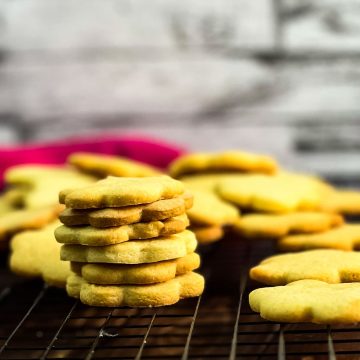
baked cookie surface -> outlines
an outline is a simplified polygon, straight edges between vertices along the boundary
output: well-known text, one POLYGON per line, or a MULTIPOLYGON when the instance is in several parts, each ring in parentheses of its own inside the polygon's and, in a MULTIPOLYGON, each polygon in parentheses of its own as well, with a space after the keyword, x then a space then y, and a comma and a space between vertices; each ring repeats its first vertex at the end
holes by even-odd
POLYGON ((316 233, 324 231, 340 225, 344 222, 343 217, 337 214, 316 212, 311 212, 297 212, 285 214, 254 214, 244 215, 236 220, 233 226, 234 229, 237 233, 246 238, 262 238, 277 239, 285 236, 291 233, 316 233))
POLYGON ((89 283, 110 285, 117 284, 148 284, 157 283, 170 280, 178 276, 197 269, 200 265, 200 258, 198 254, 194 253, 190 253, 181 258, 170 260, 146 264, 132 265, 108 264, 95 264, 71 263, 71 270, 89 283))
POLYGON ((288 251, 298 251, 310 249, 318 249, 323 248, 345 250, 349 251, 351 250, 360 248, 360 224, 345 224, 320 233, 295 235, 286 236, 278 240, 278 246, 281 250, 288 251))
POLYGON ((90 225, 94 227, 109 227, 125 225, 141 222, 146 222, 162 220, 177 216, 184 214, 187 209, 191 208, 193 201, 193 196, 190 192, 186 192, 182 195, 169 199, 161 200, 148 204, 130 206, 126 206, 118 208, 109 208, 92 210, 86 209, 75 209, 67 208, 59 216, 60 219, 66 226, 90 225))
POLYGON ((67 277, 71 274, 69 262, 60 261, 60 249, 61 245, 57 243, 54 237, 54 229, 59 226, 59 222, 56 221, 39 230, 24 231, 13 237, 10 244, 11 250, 10 258, 9 262, 11 270, 18 275, 30 278, 42 277, 47 284, 59 287, 65 287, 67 277))
POLYGON ((69 208, 79 209, 94 208, 119 207, 133 205, 137 205, 151 203, 159 200, 173 198, 180 195, 184 192, 184 186, 181 182, 164 175, 165 176, 140 178, 123 178, 110 176, 103 180, 98 181, 92 185, 76 190, 69 189, 61 191, 59 195, 59 201, 64 204, 69 208))
POLYGON ((75 244, 93 246, 101 246, 121 243, 130 240, 137 240, 153 238, 175 234, 184 231, 189 224, 186 214, 176 217, 159 221, 154 221, 142 223, 136 223, 117 227, 97 228, 89 226, 82 226, 70 227, 63 225, 55 230, 55 237, 59 243, 68 244, 75 244))
POLYGON ((304 177, 282 173, 273 176, 261 175, 240 175, 220 181, 217 186, 217 193, 224 199, 244 209, 269 213, 287 213, 302 210, 311 210, 319 208, 322 200, 322 193, 319 189, 318 183, 304 177))
POLYGON ((95 182, 95 178, 80 173, 75 170, 69 168, 58 166, 32 165, 18 165, 8 169, 5 174, 5 182, 15 188, 21 189, 22 193, 22 203, 25 208, 40 208, 45 206, 56 205, 58 204, 58 195, 61 190, 65 188, 79 188, 91 184, 95 182))
POLYGON ((187 254, 194 252, 197 246, 197 242, 194 234, 188 230, 183 231, 183 232, 168 236, 149 240, 133 240, 124 242, 119 244, 104 246, 63 245, 61 248, 61 259, 67 261, 97 263, 109 263, 132 264, 150 263, 184 257, 187 254))
POLYGON ((308 279, 323 281, 329 283, 356 282, 360 282, 360 252, 346 251, 329 249, 321 250, 312 250, 296 253, 275 255, 261 261, 259 265, 250 269, 250 278, 267 285, 284 285, 291 282, 308 279))
POLYGON ((195 153, 182 156, 174 161, 169 167, 169 172, 171 176, 177 178, 187 174, 191 174, 204 172, 231 171, 247 172, 270 173, 274 173, 277 169, 277 164, 275 160, 269 156, 256 154, 240 151, 232 150, 234 151, 228 151, 216 153, 195 153))
POLYGON ((66 288, 69 295, 76 298, 80 298, 81 302, 88 305, 95 306, 115 307, 116 306, 149 307, 156 307, 174 304, 184 298, 195 297, 201 295, 204 289, 204 278, 199 274, 192 272, 185 273, 187 274, 177 276, 173 279, 161 283, 146 285, 120 285, 116 286, 110 285, 100 285, 90 284, 77 275, 71 275, 68 279, 66 288))
POLYGON ((329 212, 340 213, 346 215, 360 215, 360 191, 352 190, 339 190, 337 189, 324 196, 323 200, 321 204, 321 210, 329 212))
POLYGON ((224 235, 224 231, 222 227, 223 226, 214 225, 210 226, 191 226, 189 230, 193 231, 199 244, 207 244, 215 242, 221 239, 224 235))
POLYGON ((187 211, 191 224, 212 226, 216 225, 220 226, 228 224, 232 224, 239 216, 239 210, 232 205, 224 201, 215 194, 206 191, 192 190, 191 191, 194 196, 194 202, 192 207, 187 211))
POLYGON ((13 235, 21 231, 42 228, 42 227, 56 219, 59 213, 62 209, 62 206, 57 205, 53 206, 46 206, 41 208, 31 209, 26 209, 14 210, 5 214, 0 217, 0 243, 9 239, 13 235))
POLYGON ((355 282, 353 283, 329 284, 318 280, 301 280, 282 286, 270 287, 257 289, 251 292, 249 296, 249 302, 252 310, 259 313, 262 318, 272 321, 293 323, 298 322, 310 322, 320 324, 342 324, 355 323, 360 321, 360 283, 355 282))
POLYGON ((216 189, 220 181, 229 179, 234 178, 236 179, 239 174, 233 173, 218 173, 214 174, 197 174, 185 176, 180 179, 189 189, 194 190, 204 191, 214 193, 216 194, 216 189))
POLYGON ((80 170, 90 174, 102 177, 112 176, 125 177, 143 177, 160 175, 160 171, 152 166, 130 159, 118 156, 90 153, 74 153, 67 159, 68 163, 74 166, 80 170))

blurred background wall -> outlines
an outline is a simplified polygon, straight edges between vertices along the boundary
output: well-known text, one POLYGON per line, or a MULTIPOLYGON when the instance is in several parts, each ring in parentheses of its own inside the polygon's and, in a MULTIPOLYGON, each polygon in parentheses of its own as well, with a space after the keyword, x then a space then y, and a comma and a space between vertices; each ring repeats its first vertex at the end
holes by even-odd
POLYGON ((0 0, 0 144, 7 144, 55 138, 116 129, 118 134, 139 133, 169 140, 194 150, 214 150, 228 148, 242 148, 274 154, 286 166, 320 173, 335 179, 340 176, 359 178, 360 171, 360 0, 354 0, 67 0, 0 0))

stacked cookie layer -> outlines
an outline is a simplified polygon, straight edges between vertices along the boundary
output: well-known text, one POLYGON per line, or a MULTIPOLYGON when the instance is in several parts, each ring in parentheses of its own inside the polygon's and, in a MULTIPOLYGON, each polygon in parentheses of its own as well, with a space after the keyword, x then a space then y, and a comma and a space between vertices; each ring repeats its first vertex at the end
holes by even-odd
POLYGON ((197 296, 202 293, 204 286, 204 277, 192 271, 200 266, 200 258, 195 252, 197 242, 194 234, 185 228, 190 224, 185 211, 192 206, 192 195, 185 193, 183 183, 166 176, 141 178, 125 178, 109 177, 83 189, 77 190, 65 190, 60 193, 60 201, 67 206, 60 218, 64 225, 56 229, 55 234, 57 241, 63 244, 61 251, 61 260, 70 261, 73 274, 67 279, 67 291, 70 296, 79 297, 83 303, 96 306, 160 306, 173 304, 182 298, 197 296))

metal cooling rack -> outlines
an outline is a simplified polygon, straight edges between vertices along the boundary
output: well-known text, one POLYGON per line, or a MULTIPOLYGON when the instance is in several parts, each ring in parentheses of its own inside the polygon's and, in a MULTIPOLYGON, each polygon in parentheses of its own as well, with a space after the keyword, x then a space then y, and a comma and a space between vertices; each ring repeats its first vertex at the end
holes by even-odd
POLYGON ((40 282, 26 281, 10 275, 5 266, 5 258, 0 273, 0 359, 205 359, 327 359, 360 359, 360 330, 358 326, 334 327, 306 324, 278 324, 263 320, 249 309, 247 293, 257 285, 247 279, 248 267, 274 252, 271 243, 266 241, 257 242, 255 247, 228 234, 225 239, 203 253, 203 265, 201 271, 207 277, 207 288, 202 298, 184 300, 173 306, 161 308, 133 309, 123 307, 111 309, 86 307, 79 302, 66 296, 64 291, 44 286, 40 282))

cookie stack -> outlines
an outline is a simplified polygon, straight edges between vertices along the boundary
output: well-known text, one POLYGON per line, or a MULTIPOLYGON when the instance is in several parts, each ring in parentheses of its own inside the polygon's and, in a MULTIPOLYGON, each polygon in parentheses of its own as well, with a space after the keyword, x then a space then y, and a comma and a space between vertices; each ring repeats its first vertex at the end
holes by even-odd
MULTIPOLYGON (((211 194, 228 207, 232 206, 244 213, 241 217, 234 214, 223 222, 233 225, 234 230, 244 238, 251 239, 280 239, 278 244, 286 250, 282 244, 285 237, 290 234, 309 234, 320 233, 337 227, 343 224, 342 216, 333 211, 326 210, 325 207, 335 209, 334 200, 324 203, 324 199, 329 198, 334 199, 334 189, 324 181, 313 176, 299 174, 278 170, 275 162, 264 156, 237 152, 227 152, 215 154, 192 154, 175 161, 170 169, 175 176, 187 175, 182 180, 193 192, 197 190, 211 194)), ((189 212, 190 221, 197 230, 197 219, 207 211, 207 218, 218 216, 223 206, 211 206, 209 201, 210 195, 206 196, 196 196, 195 205, 197 201, 202 203, 198 210, 196 205, 189 212), (204 206, 205 200, 210 206, 204 206)))
POLYGON ((268 156, 238 151, 226 151, 217 153, 200 153, 188 154, 178 158, 169 167, 169 172, 171 176, 182 180, 195 196, 194 203, 194 207, 187 212, 191 223, 191 228, 195 233, 199 242, 205 244, 219 240, 223 237, 224 227, 231 225, 239 218, 239 209, 228 201, 222 199, 217 192, 217 186, 218 182, 238 174, 260 173, 269 174, 273 174, 277 169, 277 165, 275 160, 268 156))
POLYGON ((195 252, 197 242, 194 234, 186 228, 189 224, 186 212, 192 205, 192 195, 184 191, 184 184, 167 176, 140 178, 127 178, 109 177, 85 188, 74 190, 65 190, 60 193, 60 202, 67 206, 60 216, 63 225, 56 229, 55 236, 58 242, 63 244, 61 251, 61 260, 70 261, 73 273, 67 280, 67 292, 71 296, 80 298, 83 303, 95 306, 132 306, 137 307, 160 306, 173 304, 182 298, 198 296, 202 293, 204 286, 204 277, 192 271, 200 266, 200 258, 195 252))

